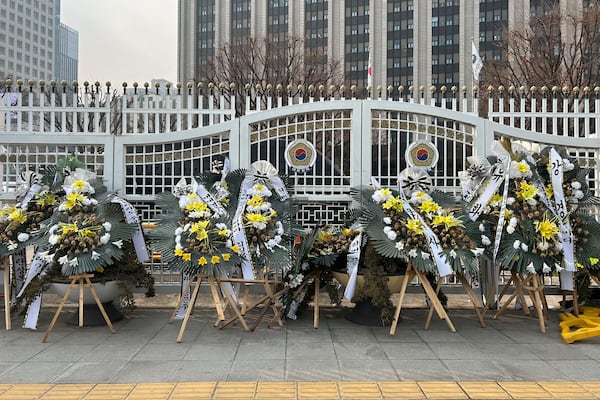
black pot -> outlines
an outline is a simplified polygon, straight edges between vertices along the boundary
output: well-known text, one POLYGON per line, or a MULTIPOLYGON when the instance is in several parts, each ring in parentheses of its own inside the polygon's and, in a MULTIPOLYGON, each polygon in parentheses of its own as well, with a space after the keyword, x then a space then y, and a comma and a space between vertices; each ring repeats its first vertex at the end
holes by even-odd
POLYGON ((382 309, 373 305, 370 299, 366 299, 356 303, 354 308, 349 312, 347 313, 345 318, 349 321, 356 324, 368 326, 384 326, 386 325, 382 319, 381 314, 382 309))

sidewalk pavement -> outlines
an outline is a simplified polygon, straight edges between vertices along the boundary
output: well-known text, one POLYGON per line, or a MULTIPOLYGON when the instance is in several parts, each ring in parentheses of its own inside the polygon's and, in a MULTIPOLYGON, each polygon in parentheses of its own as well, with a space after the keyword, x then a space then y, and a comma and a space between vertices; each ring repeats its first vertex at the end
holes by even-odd
POLYGON ((406 398, 437 398, 426 396, 423 387, 432 382, 438 397, 455 398, 444 386, 448 384, 462 392, 462 398, 471 398, 463 387, 478 384, 492 384, 504 394, 499 397, 490 397, 494 391, 487 390, 487 398, 517 398, 505 388, 520 382, 521 393, 530 393, 529 398, 574 398, 580 389, 583 398, 599 398, 600 394, 600 338, 591 338, 568 345, 561 341, 558 312, 550 310, 547 333, 540 333, 537 319, 523 315, 522 311, 508 310, 496 321, 488 311, 485 328, 481 328, 473 309, 450 309, 449 314, 458 332, 450 332, 445 322, 434 316, 429 330, 423 330, 427 311, 421 308, 405 308, 394 336, 389 335, 389 327, 372 327, 353 324, 345 319, 348 308, 321 308, 319 329, 314 329, 312 309, 296 320, 288 320, 283 327, 267 328, 263 321, 255 332, 245 332, 238 324, 222 329, 214 328, 215 312, 212 308, 197 307, 188 324, 181 344, 176 341, 182 321, 167 324, 171 309, 137 308, 130 317, 114 324, 117 333, 111 334, 106 326, 77 328, 66 323, 74 308, 63 312, 45 344, 42 339, 55 310, 43 308, 37 331, 20 328, 22 317, 13 317, 13 330, 0 332, 0 400, 4 391, 22 388, 49 388, 48 384, 116 384, 134 384, 165 383, 174 389, 174 383, 201 382, 213 392, 220 385, 254 382, 252 398, 259 398, 257 388, 270 382, 291 385, 297 397, 303 382, 335 384, 339 399, 343 388, 357 381, 362 388, 377 386, 382 399, 382 383, 410 383, 416 388, 421 388, 421 395, 406 398), (543 386, 543 381, 558 390, 553 394, 543 386), (555 397, 561 392, 565 397, 555 397))

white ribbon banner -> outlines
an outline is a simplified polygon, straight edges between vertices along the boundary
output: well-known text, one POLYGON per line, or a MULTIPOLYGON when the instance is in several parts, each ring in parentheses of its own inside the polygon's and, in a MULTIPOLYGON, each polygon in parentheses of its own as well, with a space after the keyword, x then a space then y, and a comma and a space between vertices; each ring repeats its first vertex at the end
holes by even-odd
POLYGON ((362 232, 356 237, 354 238, 349 247, 347 258, 347 272, 349 276, 348 282, 344 294, 344 298, 350 301, 354 295, 357 280, 358 270, 358 265, 360 257, 361 252, 362 232))
POLYGON ((143 234, 140 222, 135 208, 130 203, 123 199, 115 195, 111 202, 115 203, 120 204, 124 213, 126 222, 130 224, 136 224, 138 229, 133 235, 132 239, 138 260, 141 263, 148 261, 149 257, 146 244, 144 240, 143 234))
POLYGON ((566 267, 560 271, 560 275, 561 289, 570 291, 574 290, 574 284, 573 273, 576 269, 574 254, 574 242, 573 233, 570 226, 567 205, 564 195, 563 186, 563 162, 562 158, 556 150, 552 148, 550 153, 551 163, 551 177, 555 204, 556 206, 556 215, 559 222, 561 239, 563 246, 563 259, 566 267))
MULTIPOLYGON (((476 221, 484 210, 492 197, 497 191, 500 186, 505 179, 506 172, 508 169, 504 163, 499 163, 495 168, 493 173, 490 177, 486 178, 487 183, 486 188, 469 210, 469 217, 472 221, 476 221)), ((472 192, 473 196, 476 192, 475 190, 472 192)))
MULTIPOLYGON (((432 252, 433 258, 437 266, 440 277, 442 277, 452 274, 452 269, 445 258, 439 239, 426 223, 420 214, 415 211, 407 200, 402 190, 399 190, 399 194, 403 203, 404 211, 408 214, 410 218, 420 221, 422 225, 426 239, 432 252)), ((399 181, 399 185, 402 189, 402 179, 400 176, 399 181)))

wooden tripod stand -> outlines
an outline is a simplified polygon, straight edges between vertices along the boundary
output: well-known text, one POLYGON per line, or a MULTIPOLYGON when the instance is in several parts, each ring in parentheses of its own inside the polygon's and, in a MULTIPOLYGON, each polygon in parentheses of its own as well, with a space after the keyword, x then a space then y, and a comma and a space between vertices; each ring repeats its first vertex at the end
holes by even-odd
POLYGON ((79 288, 79 303, 78 301, 79 309, 79 328, 83 327, 83 315, 84 305, 83 301, 84 293, 84 288, 89 288, 90 292, 96 303, 111 333, 115 333, 113 326, 90 280, 95 275, 91 274, 77 274, 70 277, 71 281, 59 306, 42 340, 45 343, 53 328, 67 300, 70 293, 73 288, 79 288))

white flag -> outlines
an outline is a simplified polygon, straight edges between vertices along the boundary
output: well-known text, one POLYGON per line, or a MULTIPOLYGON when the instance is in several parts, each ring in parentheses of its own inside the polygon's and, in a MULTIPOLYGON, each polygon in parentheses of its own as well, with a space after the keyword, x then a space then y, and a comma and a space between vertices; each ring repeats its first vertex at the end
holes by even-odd
POLYGON ((373 86, 373 74, 372 57, 370 49, 369 51, 368 70, 367 82, 367 86, 372 88, 373 86))
POLYGON ((474 42, 472 42, 472 67, 474 80, 479 80, 479 76, 480 72, 483 67, 483 62, 479 54, 477 47, 476 47, 474 42))

